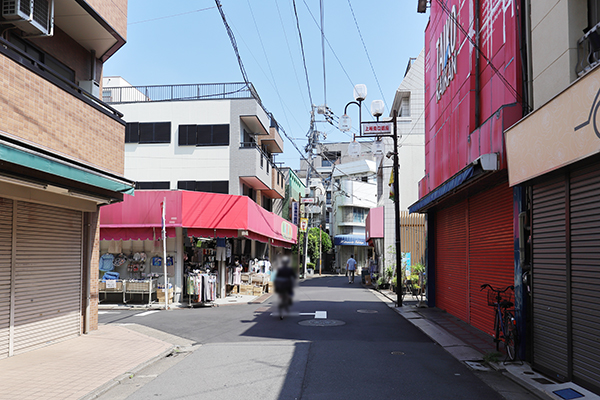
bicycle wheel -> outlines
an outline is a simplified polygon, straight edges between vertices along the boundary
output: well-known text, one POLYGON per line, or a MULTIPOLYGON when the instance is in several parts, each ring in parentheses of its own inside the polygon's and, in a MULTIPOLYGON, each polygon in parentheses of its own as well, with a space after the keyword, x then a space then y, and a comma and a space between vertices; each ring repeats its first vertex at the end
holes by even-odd
POLYGON ((508 358, 512 361, 516 360, 517 334, 516 327, 514 324, 514 319, 511 314, 507 312, 504 317, 504 326, 505 330, 504 335, 504 342, 505 348, 508 358))
POLYGON ((501 329, 500 316, 498 311, 496 310, 495 314, 494 325, 494 341, 496 344, 496 351, 499 351, 499 345, 501 333, 501 329))

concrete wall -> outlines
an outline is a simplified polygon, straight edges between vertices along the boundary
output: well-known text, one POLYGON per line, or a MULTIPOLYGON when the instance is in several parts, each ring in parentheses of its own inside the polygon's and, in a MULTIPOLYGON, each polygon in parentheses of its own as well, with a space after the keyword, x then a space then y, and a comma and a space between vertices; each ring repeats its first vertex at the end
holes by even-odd
POLYGON ((553 97, 571 84, 577 77, 576 71, 577 57, 577 40, 583 36, 583 29, 588 25, 587 18, 587 0, 548 0, 544 1, 531 1, 531 48, 534 109, 542 106, 553 97))

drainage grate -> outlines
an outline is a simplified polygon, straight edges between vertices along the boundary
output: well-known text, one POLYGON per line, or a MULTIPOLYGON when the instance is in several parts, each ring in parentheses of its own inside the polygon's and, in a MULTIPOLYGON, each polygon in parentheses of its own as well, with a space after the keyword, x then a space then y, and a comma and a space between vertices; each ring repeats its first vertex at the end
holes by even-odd
POLYGON ((311 319, 307 320, 304 320, 299 322, 300 325, 306 326, 325 327, 336 326, 340 326, 345 325, 344 321, 337 320, 323 319, 311 319))
POLYGON ((356 311, 359 313, 371 314, 378 313, 378 311, 376 310, 365 309, 361 309, 356 311))
POLYGON ((575 399, 585 397, 584 395, 570 388, 566 388, 568 389, 564 389, 553 391, 553 393, 565 400, 575 399))

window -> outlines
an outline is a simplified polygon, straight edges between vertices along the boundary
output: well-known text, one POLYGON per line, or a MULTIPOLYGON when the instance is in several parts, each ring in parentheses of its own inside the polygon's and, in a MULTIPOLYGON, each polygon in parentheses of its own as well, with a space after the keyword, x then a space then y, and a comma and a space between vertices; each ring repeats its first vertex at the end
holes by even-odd
POLYGON ((185 190, 203 192, 214 193, 218 193, 229 194, 229 181, 179 181, 177 188, 181 190, 185 190))
POLYGON ((67 66, 43 51, 32 45, 27 41, 15 35, 11 34, 9 37, 9 42, 35 60, 43 64, 55 73, 68 81, 75 83, 75 72, 67 66))
POLYGON ((169 190, 170 188, 170 182, 168 181, 157 181, 155 182, 136 182, 135 190, 169 190))
POLYGON ((327 191, 326 194, 326 204, 331 204, 332 197, 332 193, 331 191, 327 191))
POLYGON ((170 143, 171 135, 171 122, 133 122, 131 123, 127 123, 125 137, 125 143, 170 143))
POLYGON ((367 215, 368 211, 367 209, 357 207, 353 207, 353 222, 360 223, 364 223, 365 220, 367 215))
POLYGON ((328 167, 333 165, 341 156, 341 152, 337 151, 324 151, 322 155, 321 166, 324 167, 328 167))
POLYGON ((247 131, 243 128, 243 135, 242 140, 241 147, 254 147, 256 142, 252 134, 247 131))
POLYGON ((179 146, 214 146, 229 145, 229 124, 222 124, 220 125, 179 125, 179 146))
POLYGON ((596 25, 600 22, 600 1, 598 0, 588 0, 588 28, 591 28, 590 29, 596 25))
POLYGON ((262 199, 262 207, 268 211, 272 211, 272 199, 265 196, 263 196, 262 199))

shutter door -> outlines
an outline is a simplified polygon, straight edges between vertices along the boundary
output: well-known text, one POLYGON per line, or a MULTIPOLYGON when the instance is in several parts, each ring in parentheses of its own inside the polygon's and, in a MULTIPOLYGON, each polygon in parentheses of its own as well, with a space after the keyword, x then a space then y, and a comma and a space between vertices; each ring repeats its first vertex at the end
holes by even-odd
POLYGON ((476 195, 469 199, 469 323, 475 327, 491 335, 494 335, 494 316, 492 308, 487 305, 487 291, 481 291, 480 286, 487 282, 496 288, 505 287, 514 284, 514 250, 513 227, 513 191, 506 183, 476 195))
POLYGON ((18 354, 49 342, 74 336, 80 333, 81 298, 82 244, 82 212, 24 202, 16 202, 17 221, 16 232, 15 299, 14 354, 18 354))
POLYGON ((0 198, 0 359, 4 358, 8 356, 9 336, 10 308, 11 267, 12 253, 12 234, 13 204, 12 200, 0 198))
POLYGON ((534 185, 532 189, 533 200, 532 205, 532 239, 533 243, 532 262, 532 307, 533 363, 535 367, 556 377, 564 379, 568 376, 567 333, 567 300, 565 204, 565 181, 563 175, 534 185))
POLYGON ((573 379, 583 381, 596 387, 600 387, 600 351, 598 338, 600 330, 600 206, 600 168, 597 164, 585 169, 573 172, 570 179, 570 205, 571 245, 571 282, 572 316, 573 379))
POLYGON ((467 280, 466 243, 466 200, 456 205, 439 211, 436 215, 436 272, 435 276, 436 288, 436 306, 467 322, 467 280))

